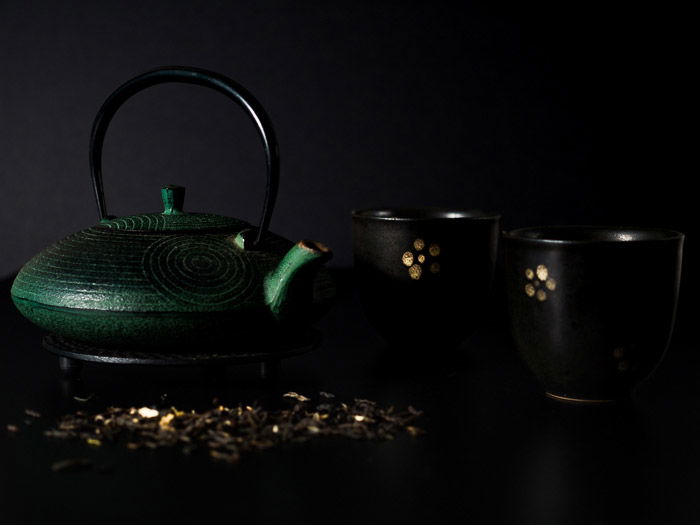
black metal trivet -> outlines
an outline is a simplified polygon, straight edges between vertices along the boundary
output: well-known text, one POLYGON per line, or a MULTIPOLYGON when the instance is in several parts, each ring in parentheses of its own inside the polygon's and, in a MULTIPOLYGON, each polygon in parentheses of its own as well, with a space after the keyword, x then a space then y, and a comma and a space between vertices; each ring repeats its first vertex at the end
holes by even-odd
POLYGON ((83 362, 126 365, 171 366, 216 366, 232 364, 260 363, 261 377, 266 378, 273 376, 280 360, 308 352, 318 347, 322 337, 319 331, 310 328, 289 336, 257 341, 248 345, 251 349, 234 351, 227 351, 219 347, 209 350, 205 349, 165 351, 149 351, 145 349, 111 348, 98 347, 54 335, 46 335, 43 339, 43 348, 58 356, 60 369, 66 376, 75 377, 79 375, 82 369, 83 362))

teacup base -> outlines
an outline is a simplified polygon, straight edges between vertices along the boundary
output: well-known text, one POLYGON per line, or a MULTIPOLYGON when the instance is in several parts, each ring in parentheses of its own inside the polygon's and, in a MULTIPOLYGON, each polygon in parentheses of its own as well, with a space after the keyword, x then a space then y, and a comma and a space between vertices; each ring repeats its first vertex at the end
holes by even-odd
POLYGON ((616 399, 591 399, 577 398, 560 395, 549 392, 545 392, 546 396, 559 402, 573 404, 587 404, 591 405, 596 404, 604 404, 613 403, 617 401, 616 399))

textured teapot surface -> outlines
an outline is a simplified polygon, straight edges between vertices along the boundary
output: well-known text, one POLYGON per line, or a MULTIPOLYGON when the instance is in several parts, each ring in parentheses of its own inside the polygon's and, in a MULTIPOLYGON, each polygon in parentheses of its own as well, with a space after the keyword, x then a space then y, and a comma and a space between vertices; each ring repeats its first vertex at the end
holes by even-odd
MULTIPOLYGON (((167 187, 162 190, 166 212, 110 219, 69 236, 51 246, 30 260, 20 271, 13 285, 12 294, 15 303, 24 315, 51 332, 76 339, 105 344, 160 344, 164 341, 208 337, 223 323, 230 329, 243 330, 248 326, 275 322, 265 294, 265 284, 294 243, 271 233, 266 233, 259 246, 253 249, 244 247, 246 232, 253 233, 255 228, 243 221, 221 216, 168 210, 168 197, 181 188, 167 187)), ((308 288, 311 297, 314 285, 313 278, 300 285, 308 288)))
POLYGON ((244 308, 249 301, 255 303, 255 289, 262 281, 261 275, 272 269, 292 243, 268 233, 264 250, 248 251, 235 246, 235 234, 253 227, 244 221, 215 215, 185 213, 181 211, 176 214, 150 214, 112 219, 69 236, 53 245, 29 261, 17 276, 12 292, 15 297, 55 307, 110 311, 164 312, 169 311, 212 311, 244 308))

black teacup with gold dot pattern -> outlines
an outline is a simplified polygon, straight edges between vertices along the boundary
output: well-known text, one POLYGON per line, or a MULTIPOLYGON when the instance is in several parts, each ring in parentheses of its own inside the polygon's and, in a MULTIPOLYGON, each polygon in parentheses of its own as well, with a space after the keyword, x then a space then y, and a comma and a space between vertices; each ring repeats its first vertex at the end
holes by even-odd
POLYGON ((677 303, 684 235, 676 231, 644 228, 577 226, 554 226, 538 228, 523 228, 504 233, 505 281, 512 335, 519 353, 543 385, 548 396, 561 401, 597 403, 627 397, 638 384, 648 376, 661 361, 671 336, 677 303))
POLYGON ((457 345, 469 336, 482 318, 487 305, 495 264, 499 231, 499 216, 472 211, 432 208, 370 209, 353 211, 353 244, 356 279, 365 312, 371 323, 388 343, 402 348, 402 352, 424 352, 428 345, 457 345))

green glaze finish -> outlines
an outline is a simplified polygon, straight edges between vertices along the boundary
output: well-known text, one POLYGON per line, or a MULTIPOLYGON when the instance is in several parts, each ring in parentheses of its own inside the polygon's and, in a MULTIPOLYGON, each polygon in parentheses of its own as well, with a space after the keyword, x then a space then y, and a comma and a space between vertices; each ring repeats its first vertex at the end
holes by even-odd
POLYGON ((170 186, 162 191, 165 212, 112 219, 69 236, 51 246, 30 260, 17 275, 11 291, 14 302, 23 315, 46 330, 59 335, 98 345, 141 345, 160 348, 207 339, 219 339, 283 322, 295 312, 308 313, 307 322, 330 299, 331 291, 328 274, 318 268, 318 263, 327 259, 331 254, 322 244, 305 241, 294 246, 290 241, 268 232, 257 247, 246 247, 244 241, 255 229, 244 221, 220 216, 185 212, 182 208, 184 189, 170 186))
POLYGON ((164 206, 164 215, 175 215, 184 213, 183 209, 185 193, 185 188, 180 186, 170 185, 162 188, 161 193, 164 206))
POLYGON ((264 282, 264 289, 265 301, 276 320, 285 318, 291 302, 289 299, 300 272, 312 270, 331 256, 329 249, 320 243, 309 241, 301 241, 291 248, 274 270, 266 275, 264 282))

